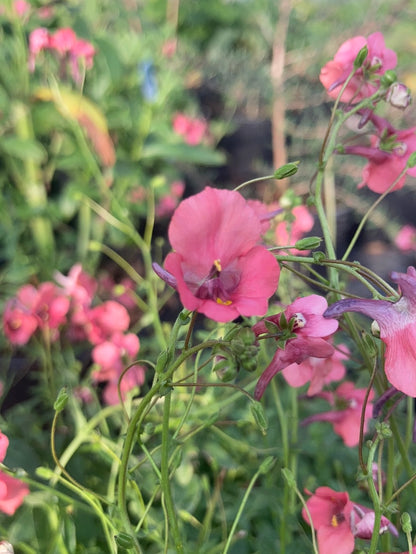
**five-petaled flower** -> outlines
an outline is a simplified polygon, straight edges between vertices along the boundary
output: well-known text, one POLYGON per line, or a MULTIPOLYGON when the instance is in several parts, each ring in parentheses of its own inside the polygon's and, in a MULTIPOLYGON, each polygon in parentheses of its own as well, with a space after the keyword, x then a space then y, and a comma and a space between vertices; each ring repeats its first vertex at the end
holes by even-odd
MULTIPOLYGON (((297 336, 288 339, 284 348, 278 348, 271 362, 262 374, 255 388, 254 397, 259 401, 271 379, 280 371, 294 363, 300 364, 309 357, 324 358, 332 356, 334 352, 334 348, 326 339, 337 330, 338 324, 336 320, 326 319, 322 315, 327 307, 327 302, 325 298, 318 295, 312 295, 296 299, 284 312, 284 318, 291 326, 291 332, 297 336)), ((256 336, 267 335, 271 324, 276 327, 276 340, 281 339, 281 314, 277 314, 259 322, 252 327, 256 336)))
MULTIPOLYGON (((374 512, 364 506, 352 502, 347 492, 338 492, 328 487, 318 487, 314 494, 306 491, 311 496, 306 503, 309 513, 304 508, 301 513, 305 521, 314 527, 317 533, 319 554, 351 554, 354 549, 355 538, 367 539, 371 538, 374 526, 374 512)), ((397 530, 394 526, 386 517, 381 516, 380 534, 388 531, 397 536, 397 530)))
POLYGON ((179 292, 181 301, 185 308, 199 312, 216 321, 227 322, 240 316, 265 315, 268 305, 268 300, 276 290, 280 272, 279 266, 275 258, 264 246, 259 244, 262 230, 260 220, 255 212, 238 192, 207 187, 202 192, 184 200, 175 211, 169 226, 169 239, 174 251, 168 254, 164 264, 165 269, 153 264, 156 273, 179 292))
POLYGON ((358 54, 363 47, 367 46, 368 50, 367 56, 360 68, 355 71, 354 75, 347 85, 341 97, 342 102, 356 103, 371 96, 379 89, 381 76, 388 70, 395 68, 397 61, 397 56, 394 51, 386 48, 382 33, 377 32, 369 35, 367 39, 363 36, 357 36, 344 42, 335 54, 334 59, 330 61, 321 69, 320 80, 330 96, 336 98, 345 82, 354 69, 354 62, 358 54))
MULTIPOLYGON (((22 503, 24 498, 29 492, 29 487, 21 481, 1 471, 0 472, 0 511, 8 515, 13 515, 17 509, 22 503)), ((9 443, 8 437, 0 431, 0 463, 4 460, 9 443)))
POLYGON ((409 267, 406 273, 392 272, 391 279, 399 285, 402 295, 398 301, 393 303, 386 300, 364 299, 343 299, 331 305, 324 313, 324 317, 332 318, 340 316, 346 312, 358 312, 368 316, 376 321, 380 329, 380 337, 386 345, 384 369, 388 380, 398 390, 411 397, 416 397, 416 271, 415 267, 409 267))

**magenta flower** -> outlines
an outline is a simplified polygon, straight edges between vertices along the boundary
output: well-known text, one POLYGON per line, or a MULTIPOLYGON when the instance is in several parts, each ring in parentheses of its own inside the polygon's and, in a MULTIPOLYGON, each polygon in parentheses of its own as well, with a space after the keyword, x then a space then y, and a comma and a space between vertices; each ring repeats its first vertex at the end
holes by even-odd
MULTIPOLYGON (((309 357, 324 358, 332 356, 334 352, 333 346, 325 339, 337 330, 338 324, 336 320, 325 319, 322 315, 327 307, 326 298, 316 295, 296 299, 284 312, 285 320, 294 324, 292 330, 297 336, 286 341, 284 349, 278 348, 271 362, 259 379, 253 396, 258 400, 262 397, 267 386, 273 377, 282 370, 292 364, 300 364, 309 357)), ((256 336, 268 334, 268 327, 266 322, 272 323, 276 328, 276 339, 279 340, 283 331, 281 327, 281 314, 269 317, 253 326, 253 330, 256 336)))
POLYGON ((415 267, 409 267, 406 273, 392 273, 391 279, 399 285, 402 295, 399 301, 393 303, 385 300, 361 299, 344 299, 334 303, 324 312, 324 317, 331 318, 340 316, 345 312, 359 312, 372 318, 378 323, 380 330, 380 337, 386 345, 384 369, 388 380, 398 390, 411 397, 416 397, 416 271, 415 267))
MULTIPOLYGON (((17 509, 22 503, 24 498, 30 491, 26 484, 25 484, 19 480, 0 471, 0 512, 13 516, 17 509)), ((7 437, 0 431, 0 463, 4 460, 9 442, 7 437)))
POLYGON ((282 370, 282 374, 288 384, 293 387, 301 387, 310 381, 310 385, 307 392, 307 396, 312 396, 321 392, 324 386, 334 381, 338 381, 344 378, 346 371, 344 366, 342 360, 348 359, 349 349, 344 345, 339 345, 330 357, 324 358, 309 357, 304 361, 298 364, 296 363, 291 364, 282 370))
MULTIPOLYGON (((333 410, 313 415, 303 420, 302 425, 306 425, 315 422, 322 421, 331 423, 335 433, 341 436, 346 446, 351 447, 358 445, 360 433, 361 415, 366 393, 366 389, 357 389, 352 382, 346 381, 339 386, 335 392, 322 392, 318 395, 326 400, 333 406, 333 410)), ((370 391, 365 411, 364 434, 368 428, 368 422, 372 415, 372 402, 374 395, 374 391, 370 391)))
POLYGON ((3 327, 4 333, 11 344, 19 345, 23 345, 27 343, 38 327, 38 321, 28 308, 22 305, 16 298, 7 301, 3 315, 3 327))
POLYGON ((50 42, 49 47, 55 50, 62 55, 69 53, 72 49, 76 43, 77 39, 76 33, 70 28, 62 28, 57 30, 54 34, 50 36, 50 42))
POLYGON ((336 98, 347 78, 353 72, 354 61, 358 53, 366 45, 368 49, 368 54, 362 65, 355 73, 342 95, 341 101, 345 102, 356 103, 374 94, 380 86, 380 78, 386 71, 394 68, 397 63, 397 57, 395 52, 385 47, 384 36, 379 32, 369 35, 367 39, 363 36, 358 36, 344 42, 338 50, 333 59, 321 69, 320 80, 330 96, 336 98))
MULTIPOLYGON (((294 207, 291 211, 293 219, 291 222, 282 221, 278 223, 275 229, 275 238, 277 246, 284 246, 294 244, 303 237, 305 233, 310 232, 314 224, 314 219, 307 207, 300 205, 294 207)), ((294 255, 307 255, 308 251, 304 250, 290 249, 289 252, 294 255)))
MULTIPOLYGON (((351 501, 347 492, 338 492, 328 487, 318 487, 314 494, 305 491, 312 496, 306 502, 312 521, 312 523, 305 509, 301 510, 304 520, 316 530, 319 554, 351 554, 354 549, 355 538, 370 539, 373 533, 375 516, 373 511, 361 505, 351 501)), ((382 516, 380 530, 380 534, 388 531, 397 537, 398 533, 394 526, 386 517, 382 516)))
POLYGON ((233 320, 239 316, 264 315, 267 310, 269 297, 273 295, 277 287, 280 271, 279 266, 275 258, 265 247, 258 244, 261 236, 261 224, 256 214, 238 192, 207 187, 204 191, 181 202, 173 215, 168 231, 169 239, 174 251, 168 255, 165 261, 165 270, 156 264, 152 265, 158 275, 178 291, 183 305, 189 310, 197 311, 216 321, 225 322, 233 320))
MULTIPOLYGON (((357 145, 345 146, 342 153, 362 156, 368 159, 368 164, 364 167, 362 175, 363 179, 358 188, 365 186, 378 193, 382 193, 386 191, 406 168, 407 163, 411 154, 416 151, 416 127, 403 130, 397 130, 386 120, 373 114, 369 117, 376 128, 377 133, 370 138, 371 146, 357 145)), ((391 190, 397 190, 403 187, 407 174, 416 178, 416 167, 411 167, 401 178, 391 190)))
POLYGON ((86 331, 88 339, 92 344, 98 344, 107 340, 115 333, 122 333, 126 331, 130 324, 130 317, 126 308, 118 302, 112 300, 108 300, 86 312, 86 331))

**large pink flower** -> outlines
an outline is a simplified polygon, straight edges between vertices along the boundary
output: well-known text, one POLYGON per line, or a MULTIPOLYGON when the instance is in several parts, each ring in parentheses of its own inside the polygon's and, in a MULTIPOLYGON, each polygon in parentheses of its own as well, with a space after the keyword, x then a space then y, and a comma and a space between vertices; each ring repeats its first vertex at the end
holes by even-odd
POLYGON ((377 321, 380 329, 380 337, 386 345, 384 369, 388 380, 395 388, 409 396, 416 397, 416 271, 415 267, 409 267, 406 274, 393 272, 391 277, 399 286, 402 293, 400 300, 394 303, 385 300, 359 299, 343 299, 331 305, 326 311, 324 316, 330 318, 339 316, 346 312, 359 312, 368 316, 377 321))
MULTIPOLYGON (((312 522, 311 522, 306 510, 302 510, 303 519, 316 530, 318 543, 319 554, 351 554, 354 549, 355 537, 362 539, 370 539, 373 532, 375 515, 373 510, 351 501, 347 492, 338 492, 328 487, 318 487, 313 495, 307 491, 311 496, 306 503, 312 522)), ((394 526, 386 517, 381 516, 380 535, 388 531, 397 537, 398 533, 394 526)))
MULTIPOLYGON (((342 438, 346 446, 351 447, 358 445, 360 433, 361 415, 366 393, 366 389, 356 389, 354 383, 346 381, 339 386, 335 392, 321 392, 319 396, 326 399, 333 407, 333 410, 313 415, 303 420, 302 425, 320 421, 328 422, 333 425, 334 432, 342 438)), ((364 423, 364 434, 367 430, 369 420, 372 416, 372 400, 374 396, 374 392, 371 389, 365 410, 364 423)))
POLYGON ((362 65, 355 73, 342 95, 341 101, 356 103, 374 94, 380 86, 380 78, 386 71, 394 68, 397 63, 397 57, 394 51, 386 48, 383 35, 379 32, 369 35, 367 39, 363 36, 358 36, 344 42, 338 50, 333 59, 321 69, 320 80, 332 98, 336 98, 342 86, 353 70, 353 65, 357 55, 365 45, 368 49, 368 54, 362 65))
POLYGON ((264 315, 267 310, 269 297, 276 291, 280 270, 276 259, 265 247, 258 244, 261 236, 261 224, 257 215, 238 192, 207 187, 204 191, 183 201, 174 212, 169 228, 169 238, 174 251, 168 255, 165 261, 165 270, 154 264, 155 272, 177 290, 185 308, 197 311, 216 321, 225 322, 233 320, 239 316, 264 315))
MULTIPOLYGON (((325 298, 317 295, 312 295, 296 299, 284 312, 285 320, 293 324, 292 331, 297 336, 288 340, 283 348, 278 348, 271 362, 262 374, 256 386, 254 395, 257 400, 261 398, 267 386, 271 380, 278 372, 292 364, 300 364, 309 357, 324 358, 332 356, 334 352, 333 346, 325 339, 337 330, 338 324, 336 320, 326 320, 322 315, 326 309, 327 303, 325 298)), ((281 314, 276 315, 269 317, 253 326, 253 330, 256 336, 264 335, 269 333, 270 323, 276 327, 276 340, 281 339, 283 331, 281 323, 281 314)))

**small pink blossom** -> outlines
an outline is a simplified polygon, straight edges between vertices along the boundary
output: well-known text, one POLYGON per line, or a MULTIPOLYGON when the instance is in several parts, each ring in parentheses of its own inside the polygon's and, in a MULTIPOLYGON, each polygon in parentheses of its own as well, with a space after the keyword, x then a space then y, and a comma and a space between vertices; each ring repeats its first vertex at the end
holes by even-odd
POLYGON ((70 28, 61 28, 54 32, 50 37, 49 47, 55 50, 62 55, 69 53, 75 45, 77 40, 76 33, 70 28))
POLYGON ((321 69, 320 80, 330 96, 336 98, 347 78, 353 72, 353 65, 357 55, 365 45, 368 49, 368 54, 361 67, 357 70, 345 89, 340 100, 344 102, 356 103, 374 94, 380 86, 380 77, 388 70, 394 69, 397 63, 397 56, 395 52, 385 47, 384 36, 379 32, 369 35, 367 39, 363 36, 357 36, 344 42, 338 50, 333 59, 321 69))
POLYGON ((182 304, 188 309, 197 311, 216 321, 225 322, 233 320, 239 316, 263 315, 267 312, 268 300, 276 290, 280 271, 276 259, 265 247, 258 244, 261 236, 261 227, 258 217, 239 193, 234 191, 220 190, 207 187, 204 191, 181 202, 173 215, 168 231, 169 239, 174 251, 167 256, 164 269, 153 263, 156 273, 179 292, 182 304))
MULTIPOLYGON (((273 377, 282 370, 292 364, 300 364, 309 357, 320 358, 328 358, 334 354, 334 348, 326 339, 336 331, 338 327, 337 320, 327 320, 330 324, 326 324, 323 315, 327 307, 327 302, 325 298, 317 295, 312 295, 296 299, 284 312, 286 321, 293 324, 292 331, 297 336, 288 340, 283 348, 278 348, 271 362, 259 379, 253 396, 258 400, 262 397, 267 386, 273 377)), ((269 330, 266 321, 276 326, 276 339, 280 340, 279 331, 284 331, 281 327, 281 313, 267 318, 254 325, 253 330, 256 336, 267 334, 269 330)))
POLYGON ((77 263, 71 267, 67 277, 57 271, 54 276, 55 280, 62 288, 67 296, 71 298, 72 302, 76 304, 80 304, 85 307, 90 306, 95 293, 97 289, 97 284, 96 279, 84 271, 81 264, 77 263))
POLYGON ((200 143, 206 134, 208 129, 208 126, 205 120, 197 118, 192 118, 182 113, 178 113, 174 116, 173 123, 173 128, 174 132, 182 136, 187 144, 192 145, 196 145, 200 143))
POLYGON ((346 371, 342 361, 348 359, 349 349, 344 345, 339 345, 334 351, 333 355, 327 358, 319 358, 311 357, 307 359, 299 364, 295 363, 291 364, 282 370, 282 375, 291 387, 301 387, 310 381, 310 385, 307 392, 307 396, 312 396, 322 391, 324 386, 334 381, 338 381, 344 378, 346 371))
POLYGON ((391 279, 399 285, 402 295, 399 301, 393 303, 385 300, 361 299, 344 299, 334 303, 326 311, 324 316, 330 318, 341 316, 345 312, 359 312, 368 316, 377 321, 380 329, 380 337, 386 345, 385 354, 384 368, 388 381, 398 390, 409 396, 416 397, 416 271, 415 267, 409 267, 406 273, 392 272, 391 279))
POLYGON ((48 48, 50 41, 50 36, 48 30, 42 27, 33 30, 29 36, 29 59, 28 63, 29 67, 29 71, 33 72, 35 70, 35 66, 36 58, 40 52, 48 48))
MULTIPOLYGON (((333 410, 313 415, 303 420, 302 424, 304 425, 316 422, 330 422, 333 426, 334 432, 342 438, 346 446, 351 447, 358 445, 359 441, 362 410, 367 390, 355 388, 354 383, 345 381, 337 388, 335 392, 321 392, 319 396, 326 399, 333 407, 333 410)), ((372 401, 374 397, 374 391, 371 389, 365 409, 364 424, 364 434, 368 428, 368 422, 372 417, 372 401)))
POLYGON ((16 0, 13 2, 13 6, 16 13, 19 17, 22 17, 29 13, 31 6, 29 3, 24 0, 16 0))
POLYGON ((24 306, 16 299, 11 299, 6 304, 3 316, 3 329, 6 336, 11 344, 20 345, 26 344, 30 339, 38 327, 38 319, 33 315, 29 309, 24 306))
MULTIPOLYGON (((294 207, 291 212, 293 218, 292 222, 282 221, 277 224, 275 231, 275 240, 277 246, 286 246, 295 243, 302 238, 305 234, 311 230, 314 224, 314 218, 306 207, 302 205, 294 207)), ((307 255, 308 251, 302 251, 295 249, 290 249, 290 253, 294 255, 307 255)))
POLYGON ((395 238, 395 243, 399 250, 406 252, 407 251, 416 251, 416 227, 409 225, 404 225, 397 234, 395 238))
POLYGON ((171 183, 169 193, 162 196, 157 203, 155 213, 156 217, 161 217, 170 216, 174 211, 182 197, 185 189, 185 184, 181 181, 175 181, 171 183))

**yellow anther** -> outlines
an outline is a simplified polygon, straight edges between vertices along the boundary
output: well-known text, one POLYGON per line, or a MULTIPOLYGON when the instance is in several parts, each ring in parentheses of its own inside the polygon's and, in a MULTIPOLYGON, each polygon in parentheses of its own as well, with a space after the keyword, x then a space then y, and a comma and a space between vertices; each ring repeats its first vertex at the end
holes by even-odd
POLYGON ((213 264, 215 268, 216 268, 219 273, 220 271, 221 273, 222 269, 221 263, 219 259, 215 259, 217 260, 214 260, 213 264))
POLYGON ((232 302, 233 301, 229 300, 224 301, 217 297, 216 302, 219 304, 227 306, 232 304, 232 302))

